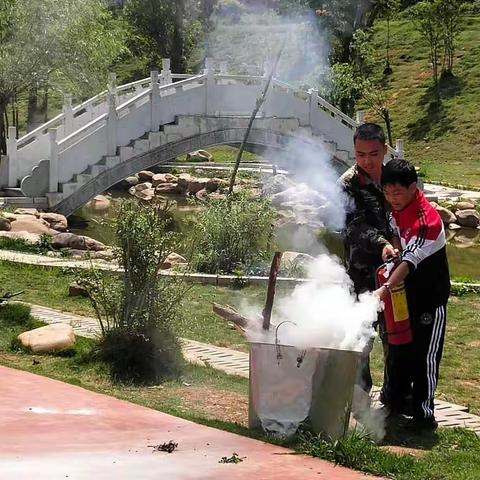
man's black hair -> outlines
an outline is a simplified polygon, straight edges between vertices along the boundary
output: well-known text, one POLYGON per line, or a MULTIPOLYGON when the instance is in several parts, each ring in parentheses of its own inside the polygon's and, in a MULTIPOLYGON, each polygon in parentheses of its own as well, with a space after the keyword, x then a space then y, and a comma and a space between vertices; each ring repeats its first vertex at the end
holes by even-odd
POLYGON ((378 140, 383 146, 386 140, 384 131, 381 126, 373 123, 365 123, 359 126, 358 126, 354 134, 354 145, 357 139, 369 141, 370 140, 378 140))
POLYGON ((392 159, 382 168, 381 182, 382 186, 397 184, 407 188, 413 183, 418 181, 418 177, 414 166, 406 160, 402 159, 392 159))

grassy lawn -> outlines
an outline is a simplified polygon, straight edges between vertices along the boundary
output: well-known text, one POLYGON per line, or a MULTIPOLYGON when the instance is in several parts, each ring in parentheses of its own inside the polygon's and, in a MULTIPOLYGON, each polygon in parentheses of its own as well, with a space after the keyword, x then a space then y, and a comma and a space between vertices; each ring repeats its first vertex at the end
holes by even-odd
MULTIPOLYGON (((472 413, 480 414, 480 381, 478 375, 480 368, 480 357, 477 352, 480 342, 478 327, 480 320, 480 295, 470 294, 459 297, 452 297, 449 305, 447 337, 442 364, 438 398, 455 403, 470 406, 472 413)), ((265 297, 265 289, 261 287, 250 287, 240 290, 221 287, 193 285, 183 307, 184 317, 178 320, 174 329, 180 336, 199 341, 246 351, 247 347, 244 338, 224 321, 212 313, 211 304, 215 302, 240 306, 245 302, 256 305, 262 305, 265 297)), ((72 272, 46 268, 0 262, 0 281, 4 286, 4 291, 26 290, 20 298, 24 301, 82 315, 94 316, 94 312, 87 299, 78 297, 68 297, 68 286, 74 277, 72 272)), ((382 356, 379 341, 376 341, 372 364, 374 379, 377 385, 382 383, 382 356)), ((281 295, 284 289, 277 289, 277 295, 281 295)))
MULTIPOLYGON (((101 393, 211 426, 269 441, 274 440, 247 429, 248 407, 248 383, 246 379, 226 375, 209 368, 187 366, 179 379, 151 387, 120 386, 111 382, 107 366, 89 354, 95 346, 95 341, 79 338, 75 346, 67 354, 47 355, 32 355, 20 350, 12 350, 11 341, 21 330, 33 327, 25 323, 21 325, 9 323, 4 309, 0 311, 0 364, 46 376, 101 393)), ((397 480, 477 480, 480 463, 480 439, 473 433, 462 430, 440 429, 433 437, 420 437, 404 436, 403 440, 391 439, 383 445, 377 445, 366 437, 354 432, 344 439, 334 443, 323 441, 308 435, 301 435, 286 444, 299 452, 317 456, 359 470, 397 480)))
MULTIPOLYGON (((428 181, 438 181, 480 187, 480 163, 479 159, 480 113, 478 107, 480 100, 480 17, 469 17, 463 30, 458 39, 458 47, 454 67, 454 77, 441 80, 442 104, 440 108, 434 106, 431 87, 432 82, 428 57, 428 45, 415 30, 411 22, 404 20, 391 21, 391 62, 393 70, 388 95, 394 134, 394 138, 403 138, 406 142, 406 156, 420 166, 428 181)), ((383 71, 386 33, 386 22, 379 22, 374 29, 374 46, 378 56, 378 65, 383 71)))
MULTIPOLYGON (((213 162, 224 163, 234 162, 239 148, 227 145, 220 145, 208 148, 208 152, 213 155, 213 162)), ((252 162, 256 163, 264 161, 263 157, 254 153, 244 151, 242 155, 242 162, 252 162)), ((182 156, 175 159, 179 162, 185 162, 189 160, 187 160, 185 156, 182 156)), ((197 162, 192 161, 188 161, 194 164, 197 162)))

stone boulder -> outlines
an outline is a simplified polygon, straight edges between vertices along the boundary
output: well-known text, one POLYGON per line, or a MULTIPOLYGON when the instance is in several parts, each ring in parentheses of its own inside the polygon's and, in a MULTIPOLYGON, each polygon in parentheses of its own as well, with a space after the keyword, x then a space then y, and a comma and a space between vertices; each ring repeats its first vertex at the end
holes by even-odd
POLYGON ((144 170, 145 171, 141 171, 137 174, 140 182, 151 182, 154 175, 154 173, 150 171, 144 170))
POLYGON ((155 190, 152 188, 145 189, 140 191, 135 190, 133 186, 129 191, 129 193, 130 193, 140 200, 146 201, 150 201, 154 198, 155 194, 155 190))
POLYGON ((284 191, 290 188, 295 186, 295 184, 291 179, 286 176, 282 174, 278 174, 268 178, 263 184, 262 190, 263 196, 270 196, 284 191))
POLYGON ((11 221, 7 218, 3 216, 0 216, 0 231, 10 231, 11 229, 11 221))
POLYGON ((283 270, 294 267, 306 267, 310 262, 314 260, 314 257, 304 253, 292 251, 285 251, 282 256, 280 267, 280 272, 283 270))
POLYGON ((443 222, 448 225, 448 224, 455 223, 457 220, 455 214, 451 212, 451 211, 444 207, 438 205, 435 207, 440 216, 441 217, 443 222))
POLYGON ((111 206, 111 202, 109 198, 103 195, 97 195, 87 202, 86 207, 90 210, 94 211, 99 212, 107 211, 111 206))
POLYGON ((29 349, 34 353, 43 353, 60 351, 72 347, 75 343, 75 335, 72 326, 64 323, 56 323, 22 333, 17 338, 21 345, 25 348, 29 349))
POLYGON ((86 288, 80 285, 75 282, 74 282, 69 285, 69 291, 68 296, 73 297, 77 296, 84 297, 89 297, 89 294, 86 288))
POLYGON ((106 249, 105 245, 98 241, 86 236, 76 235, 72 233, 59 233, 52 239, 52 247, 56 249, 69 248, 78 250, 82 250, 101 251, 106 249))
POLYGON ((183 192, 186 192, 188 189, 189 183, 194 179, 191 175, 187 173, 184 173, 179 175, 177 181, 179 189, 183 192))
POLYGON ((209 195, 206 189, 202 189, 196 193, 195 196, 198 200, 202 201, 206 201, 208 199, 209 195))
POLYGON ((192 180, 188 183, 187 192, 190 194, 194 195, 201 190, 205 189, 207 184, 210 180, 207 178, 192 178, 192 180))
POLYGON ((65 232, 68 227, 68 222, 66 217, 60 214, 48 212, 44 213, 40 213, 40 218, 48 223, 51 228, 57 231, 61 232, 65 232))
POLYGON ((182 256, 174 252, 171 252, 166 258, 163 263, 161 267, 163 269, 168 269, 176 267, 185 266, 188 264, 186 259, 182 256))
POLYGON ((53 235, 59 233, 51 229, 49 223, 42 219, 37 218, 32 215, 22 215, 22 217, 29 217, 27 218, 22 218, 18 217, 15 221, 11 223, 11 232, 25 232, 32 233, 40 235, 53 235))
POLYGON ((29 244, 34 245, 40 242, 41 236, 40 234, 26 232, 24 231, 15 232, 9 231, 0 231, 0 237, 9 238, 17 240, 21 240, 29 244))
POLYGON ((208 152, 209 151, 203 150, 198 150, 188 153, 186 156, 187 161, 209 162, 214 160, 213 159, 213 155, 208 152))
POLYGON ((471 203, 473 202, 465 201, 459 201, 459 202, 454 205, 456 206, 454 206, 456 210, 468 210, 475 209, 475 204, 471 203))
POLYGON ((133 187, 139 184, 140 182, 138 176, 131 176, 127 177, 123 180, 124 188, 129 189, 127 188, 133 187))
POLYGON ((455 212, 457 219, 457 223, 463 227, 474 228, 478 227, 480 224, 480 213, 473 209, 468 209, 466 210, 459 210, 455 212))
POLYGON ((212 178, 207 181, 205 188, 209 194, 210 193, 217 191, 219 188, 226 187, 230 184, 226 180, 219 178, 212 178))
POLYGON ((10 221, 11 222, 15 221, 17 219, 17 215, 13 214, 15 213, 7 212, 2 212, 1 216, 6 219, 10 221))
POLYGON ((155 188, 155 194, 176 194, 181 193, 181 189, 179 188, 178 184, 174 183, 162 183, 157 185, 155 188))
POLYGON ((15 215, 29 215, 38 216, 39 213, 37 209, 33 208, 17 208, 14 212, 15 215))
POLYGON ((140 192, 148 189, 152 189, 152 183, 148 182, 143 182, 145 183, 140 183, 133 187, 135 191, 140 192))

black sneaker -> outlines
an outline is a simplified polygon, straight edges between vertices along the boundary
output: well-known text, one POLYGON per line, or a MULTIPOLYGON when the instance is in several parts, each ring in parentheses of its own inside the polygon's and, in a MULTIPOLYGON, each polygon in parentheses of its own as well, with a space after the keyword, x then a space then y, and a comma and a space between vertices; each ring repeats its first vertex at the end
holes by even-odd
POLYGON ((433 431, 438 428, 438 423, 433 416, 431 417, 413 417, 408 423, 408 427, 415 431, 420 432, 424 432, 433 431))

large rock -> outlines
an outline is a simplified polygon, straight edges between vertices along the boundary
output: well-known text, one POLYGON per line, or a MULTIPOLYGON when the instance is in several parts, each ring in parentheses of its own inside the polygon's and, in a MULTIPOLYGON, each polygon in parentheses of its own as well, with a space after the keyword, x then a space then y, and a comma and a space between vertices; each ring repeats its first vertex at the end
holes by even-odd
POLYGON ((89 295, 88 290, 84 287, 80 285, 75 282, 74 282, 69 285, 69 291, 68 296, 73 297, 78 296, 83 297, 87 297, 88 299, 89 295))
POLYGON ((42 219, 37 218, 33 216, 29 215, 29 219, 19 218, 11 223, 11 232, 25 232, 32 233, 40 235, 50 235, 58 233, 51 229, 49 223, 42 219))
POLYGON ((5 216, 0 216, 0 231, 10 231, 11 229, 11 224, 10 220, 4 217, 5 216))
POLYGON ((143 182, 145 183, 140 183, 133 187, 137 192, 143 191, 148 189, 152 189, 152 183, 148 182, 143 182))
POLYGON ((451 212, 451 211, 444 207, 438 205, 435 207, 440 216, 445 224, 455 223, 457 220, 455 214, 451 212))
POLYGON ((201 190, 205 189, 206 186, 210 179, 206 178, 194 178, 188 183, 187 192, 190 194, 194 195, 201 190))
POLYGON ((38 244, 41 238, 41 235, 22 231, 18 232, 6 231, 0 231, 0 237, 8 238, 17 240, 21 240, 29 244, 33 245, 38 244))
POLYGON ((188 153, 185 158, 189 161, 208 162, 213 161, 213 155, 208 152, 209 151, 203 150, 199 150, 188 153))
POLYGON ((59 233, 53 238, 52 243, 52 247, 56 249, 69 248, 79 250, 85 250, 98 251, 105 250, 105 245, 98 241, 86 236, 76 235, 72 233, 59 233))
POLYGON ((22 333, 17 337, 22 346, 29 349, 35 353, 43 353, 59 351, 67 349, 73 346, 75 342, 75 335, 72 326, 64 323, 56 323, 22 333))
POLYGON ((174 267, 185 266, 187 265, 187 260, 182 256, 174 252, 173 252, 167 256, 163 263, 161 267, 163 269, 169 269, 174 267))
POLYGON ((186 173, 183 173, 178 176, 177 182, 179 187, 181 191, 186 192, 188 189, 189 183, 194 179, 190 174, 186 173))
POLYGON ((206 189, 202 189, 196 193, 195 196, 198 200, 202 201, 206 201, 208 199, 209 195, 206 189))
POLYGON ((106 211, 110 208, 111 204, 111 202, 109 198, 103 195, 97 195, 87 202, 86 207, 87 208, 93 211, 99 212, 106 211))
POLYGON ((468 210, 475 209, 475 204, 471 203, 473 202, 465 201, 461 201, 455 204, 455 208, 458 210, 468 210))
POLYGON ((286 176, 282 174, 278 174, 268 178, 264 183, 262 190, 263 195, 270 196, 284 191, 290 188, 295 186, 295 184, 291 179, 286 176))
POLYGON ((17 208, 14 212, 14 214, 19 215, 29 215, 38 216, 39 213, 37 209, 33 208, 17 208))
POLYGON ((472 209, 468 209, 466 210, 459 210, 455 212, 457 219, 458 224, 464 227, 475 228, 480 225, 480 214, 476 210, 472 209))
POLYGON ((155 194, 155 189, 151 188, 146 189, 139 191, 135 190, 135 188, 133 187, 128 191, 137 198, 144 201, 150 201, 154 198, 155 194))
POLYGON ((48 223, 51 228, 57 231, 61 232, 65 232, 68 227, 68 223, 67 218, 63 215, 55 213, 47 212, 45 213, 40 213, 40 218, 48 223))
POLYGON ((144 170, 145 171, 141 171, 137 174, 140 182, 151 182, 154 175, 154 173, 153 172, 144 170))
POLYGON ((291 251, 285 251, 282 256, 280 267, 280 272, 282 269, 286 269, 294 267, 305 267, 309 263, 314 260, 314 257, 304 253, 291 251))
POLYGON ((228 182, 226 180, 219 178, 212 178, 207 181, 207 182, 205 186, 205 189, 210 193, 217 191, 219 188, 228 186, 228 182))
POLYGON ((155 190, 155 194, 176 194, 181 193, 181 189, 179 187, 176 183, 161 183, 156 186, 155 190))
POLYGON ((123 181, 123 185, 124 184, 126 189, 133 187, 139 184, 140 182, 138 176, 128 176, 130 177, 126 177, 123 181))

